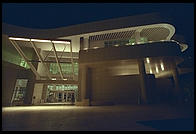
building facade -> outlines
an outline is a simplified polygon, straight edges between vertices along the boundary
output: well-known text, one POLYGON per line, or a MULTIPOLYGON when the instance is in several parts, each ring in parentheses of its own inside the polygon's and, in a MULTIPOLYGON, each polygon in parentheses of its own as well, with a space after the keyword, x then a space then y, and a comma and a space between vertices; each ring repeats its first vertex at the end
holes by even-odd
POLYGON ((180 85, 179 79, 179 75, 192 71, 189 69, 184 69, 177 66, 184 61, 181 55, 188 47, 187 43, 172 39, 175 33, 175 28, 170 21, 162 20, 159 14, 143 14, 145 15, 132 16, 88 23, 53 29, 41 30, 18 27, 6 24, 3 24, 3 87, 3 106, 22 105, 38 105, 48 103, 73 103, 77 105, 98 105, 121 104, 141 104, 158 103, 174 101, 182 101, 183 97, 183 90, 180 85))

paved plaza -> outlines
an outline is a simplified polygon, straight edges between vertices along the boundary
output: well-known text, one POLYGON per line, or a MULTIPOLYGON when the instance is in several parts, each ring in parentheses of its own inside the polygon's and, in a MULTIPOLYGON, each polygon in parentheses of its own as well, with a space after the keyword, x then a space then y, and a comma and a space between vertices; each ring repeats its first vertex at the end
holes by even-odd
POLYGON ((193 121, 194 113, 193 108, 188 107, 165 105, 125 105, 103 106, 67 106, 62 105, 58 106, 28 106, 6 107, 2 108, 2 127, 3 131, 93 131, 91 130, 98 131, 156 131, 180 131, 182 130, 189 131, 193 130, 193 121))

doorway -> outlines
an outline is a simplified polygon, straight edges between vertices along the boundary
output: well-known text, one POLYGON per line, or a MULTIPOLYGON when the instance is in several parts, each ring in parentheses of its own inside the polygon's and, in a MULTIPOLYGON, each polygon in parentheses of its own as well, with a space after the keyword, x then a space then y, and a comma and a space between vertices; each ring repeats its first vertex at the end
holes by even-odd
POLYGON ((11 105, 23 105, 24 104, 24 100, 26 92, 26 90, 28 79, 16 79, 16 82, 12 97, 11 101, 11 105))
POLYGON ((77 85, 48 85, 47 99, 47 103, 65 103, 74 104, 75 102, 77 90, 77 85))

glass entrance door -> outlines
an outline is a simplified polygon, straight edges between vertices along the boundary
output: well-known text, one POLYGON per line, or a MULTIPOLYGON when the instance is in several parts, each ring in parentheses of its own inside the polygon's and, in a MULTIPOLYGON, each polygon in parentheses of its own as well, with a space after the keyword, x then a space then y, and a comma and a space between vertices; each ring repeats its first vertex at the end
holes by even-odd
POLYGON ((77 92, 77 87, 78 89, 77 85, 48 85, 47 100, 48 103, 74 103, 75 101, 76 96, 77 92))

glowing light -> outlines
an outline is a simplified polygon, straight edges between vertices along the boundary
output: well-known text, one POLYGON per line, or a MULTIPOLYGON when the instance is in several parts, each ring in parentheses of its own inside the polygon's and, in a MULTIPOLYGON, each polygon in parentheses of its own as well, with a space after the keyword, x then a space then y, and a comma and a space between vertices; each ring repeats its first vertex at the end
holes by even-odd
POLYGON ((85 48, 82 50, 87 50, 89 48, 85 48))
POLYGON ((51 41, 54 43, 66 44, 70 44, 70 42, 68 41, 51 41))
POLYGON ((164 71, 164 66, 162 62, 161 65, 161 70, 164 71))
POLYGON ((100 48, 98 47, 92 47, 95 49, 100 48))
POLYGON ((56 80, 56 78, 52 78, 52 80, 56 80))
POLYGON ((43 42, 47 43, 48 41, 48 43, 52 41, 48 40, 45 40, 37 39, 31 39, 31 41, 38 42, 43 42))
POLYGON ((150 67, 150 74, 152 74, 152 69, 150 67))
POLYGON ((9 37, 10 40, 17 40, 26 41, 30 41, 30 39, 22 38, 9 37))
POLYGON ((156 69, 156 72, 159 73, 158 66, 156 64, 156 68, 155 66, 156 69))
POLYGON ((113 45, 117 47, 120 45, 113 45))
POLYGON ((57 110, 61 110, 66 109, 64 110, 69 109, 79 109, 83 107, 75 106, 18 106, 16 107, 4 107, 2 108, 2 112, 21 111, 43 111, 41 110, 45 111, 46 109, 46 111, 57 110))
POLYGON ((151 63, 150 62, 149 58, 146 58, 147 63, 151 63))
POLYGON ((62 80, 68 80, 66 78, 62 80))

